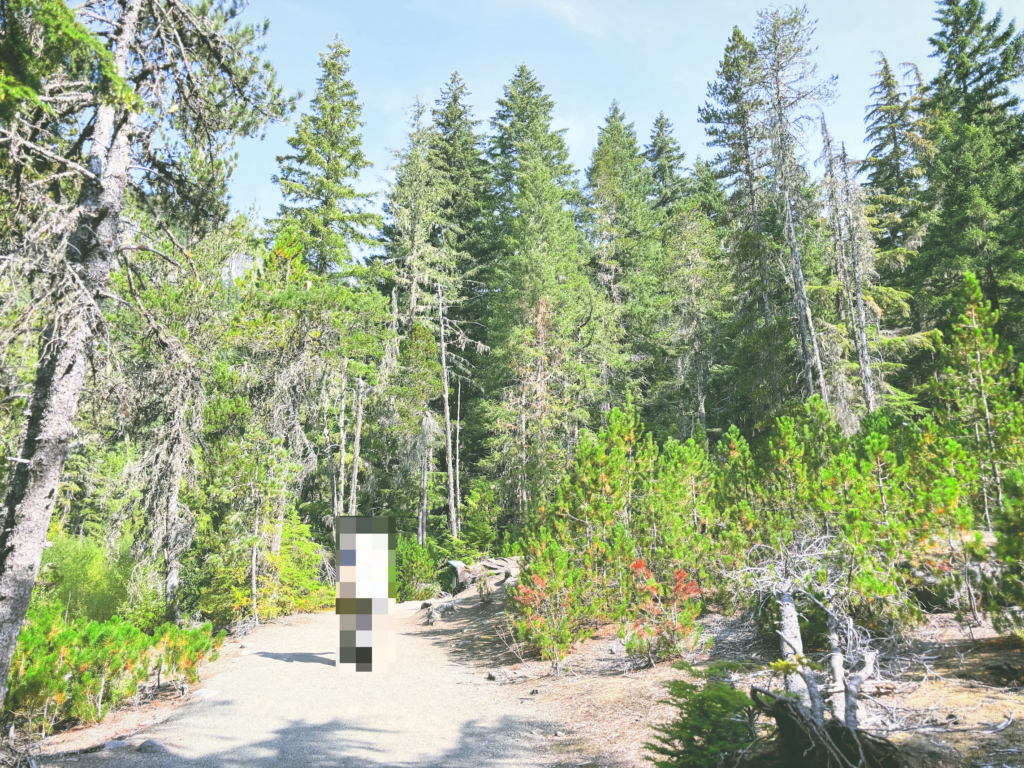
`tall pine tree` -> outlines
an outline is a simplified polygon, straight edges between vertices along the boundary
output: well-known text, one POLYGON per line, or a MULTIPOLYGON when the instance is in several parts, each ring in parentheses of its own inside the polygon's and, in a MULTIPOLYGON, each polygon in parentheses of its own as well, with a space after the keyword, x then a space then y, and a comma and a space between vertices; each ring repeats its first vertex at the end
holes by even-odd
POLYGON ((673 134, 673 125, 661 111, 653 124, 649 142, 645 148, 645 156, 653 181, 653 207, 664 216, 670 215, 684 196, 686 186, 683 171, 685 156, 673 134))
POLYGON ((1021 161, 1024 156, 1024 116, 1012 85, 1021 78, 1024 37, 1011 22, 1004 25, 1001 12, 986 20, 986 6, 982 0, 941 0, 937 19, 941 29, 929 39, 941 69, 928 88, 926 104, 936 151, 927 168, 932 211, 928 232, 913 268, 917 291, 930 321, 942 323, 951 320, 953 289, 966 269, 976 273, 985 296, 1000 313, 1000 329, 1011 341, 1020 338, 1024 309, 1024 251, 1020 244, 1019 210, 1024 201, 1021 161))
POLYGON ((337 36, 320 57, 321 75, 317 82, 317 92, 310 105, 309 112, 302 115, 288 143, 294 153, 278 157, 279 173, 273 177, 284 197, 277 219, 278 226, 292 228, 307 261, 318 273, 326 273, 352 264, 351 245, 372 243, 373 231, 379 223, 379 215, 365 209, 372 195, 356 191, 355 184, 362 170, 372 166, 362 151, 361 121, 362 107, 357 100, 358 94, 348 75, 350 51, 337 36))

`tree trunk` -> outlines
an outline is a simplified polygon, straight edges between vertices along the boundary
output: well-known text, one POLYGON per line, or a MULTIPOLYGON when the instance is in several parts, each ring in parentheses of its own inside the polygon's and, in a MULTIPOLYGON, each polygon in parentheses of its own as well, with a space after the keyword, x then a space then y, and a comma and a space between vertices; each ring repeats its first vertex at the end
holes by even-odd
POLYGON ((323 431, 330 484, 331 498, 331 514, 332 518, 338 515, 338 500, 337 477, 333 451, 334 447, 332 444, 331 435, 328 426, 325 424, 323 431))
POLYGON ((456 431, 455 448, 455 495, 458 503, 461 507, 460 463, 461 422, 461 379, 458 384, 457 393, 457 409, 455 427, 456 431))
POLYGON ((854 321, 856 327, 858 360, 866 405, 869 413, 877 409, 875 397, 866 330, 866 317, 862 289, 862 279, 860 265, 859 243, 854 229, 851 224, 851 257, 856 306, 856 314, 854 321))
POLYGON ((258 594, 257 573, 259 537, 259 515, 257 512, 254 525, 254 541, 251 554, 251 585, 252 607, 254 618, 257 625, 259 624, 258 605, 258 594))
POLYGON ((276 555, 280 554, 283 538, 283 524, 286 512, 286 507, 285 498, 283 493, 278 493, 275 503, 274 521, 269 548, 271 554, 276 555))
POLYGON ((426 546, 426 527, 428 504, 428 483, 429 467, 432 457, 427 441, 428 437, 427 432, 426 414, 421 425, 423 443, 424 441, 423 460, 421 470, 420 493, 420 501, 418 518, 417 539, 420 546, 426 546))
POLYGON ((459 538, 460 529, 455 484, 452 430, 452 423, 450 411, 450 396, 447 361, 443 294, 439 283, 437 288, 440 353, 442 372, 442 388, 445 424, 447 476, 449 515, 449 524, 452 537, 459 538))
MULTIPOLYGON (((782 656, 784 660, 796 662, 798 657, 803 655, 802 637, 799 621, 799 616, 793 595, 791 583, 782 586, 775 596, 776 601, 780 611, 780 631, 782 656)), ((787 691, 799 695, 802 704, 810 709, 811 701, 807 685, 801 674, 790 674, 785 677, 785 686, 787 691)))
POLYGON ((840 722, 846 722, 846 692, 845 659, 840 642, 840 631, 839 624, 835 616, 830 613, 828 617, 828 633, 830 648, 830 665, 833 681, 831 701, 833 717, 840 722))
MULTIPOLYGON (((0 702, 5 696, 10 664, 37 574, 70 442, 75 432, 74 421, 94 334, 101 319, 98 303, 106 293, 110 273, 119 245, 119 222, 128 175, 131 144, 136 122, 135 113, 116 114, 113 104, 97 108, 89 166, 96 178, 85 180, 79 199, 80 218, 64 252, 66 276, 55 303, 54 315, 43 330, 35 378, 19 440, 19 448, 3 508, 3 526, 0 532, 0 702), (122 119, 114 132, 117 116, 122 119)), ((114 61, 116 72, 124 75, 130 46, 134 40, 142 0, 129 0, 122 11, 114 61)))
MULTIPOLYGON (((801 314, 801 323, 807 334, 806 345, 809 358, 806 362, 808 366, 812 363, 818 378, 818 383, 823 401, 828 404, 827 387, 811 310, 803 276, 802 261, 797 242, 788 189, 784 194, 784 204, 786 208, 786 231, 791 257, 791 266, 798 309, 801 314)), ((808 381, 809 389, 813 395, 813 383, 808 381)), ((809 369, 807 375, 812 376, 809 369)))
POLYGON ((337 469, 336 482, 338 490, 336 515, 341 516, 344 511, 345 489, 345 475, 344 460, 347 442, 346 414, 347 400, 347 359, 343 373, 339 411, 339 461, 337 469))
POLYGON ((165 567, 165 603, 168 616, 168 620, 177 624, 180 619, 180 609, 178 599, 178 591, 180 583, 180 561, 178 557, 169 551, 165 551, 166 562, 165 567))
POLYGON ((359 378, 356 402, 356 419, 353 450, 353 462, 350 493, 349 516, 355 516, 357 509, 358 475, 360 452, 361 435, 365 394, 365 382, 359 378))

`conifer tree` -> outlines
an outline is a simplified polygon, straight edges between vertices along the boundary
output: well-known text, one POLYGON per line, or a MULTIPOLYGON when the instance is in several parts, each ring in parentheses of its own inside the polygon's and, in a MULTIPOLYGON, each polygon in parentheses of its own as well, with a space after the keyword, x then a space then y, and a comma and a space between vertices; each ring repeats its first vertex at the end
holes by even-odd
POLYGON ((685 189, 685 179, 683 173, 684 154, 673 134, 673 125, 661 111, 652 126, 650 140, 645 149, 644 155, 652 176, 653 184, 653 207, 664 216, 669 216, 683 197, 685 189))
POLYGON ((628 301, 628 289, 624 284, 632 273, 643 268, 646 251, 653 245, 654 217, 648 202, 654 188, 653 176, 644 165, 644 161, 633 124, 627 122, 617 102, 613 102, 602 128, 586 174, 598 279, 613 303, 620 307, 628 301))
POLYGON ((655 183, 637 139, 633 124, 627 122, 617 102, 613 102, 586 172, 590 232, 594 254, 592 270, 608 304, 609 311, 594 319, 606 329, 608 337, 620 340, 627 354, 602 360, 601 378, 609 399, 601 405, 604 413, 611 409, 611 400, 619 400, 637 381, 650 380, 648 373, 637 369, 637 362, 654 360, 650 347, 654 293, 658 290, 654 273, 659 245, 656 227, 659 214, 651 205, 655 183))
POLYGON ((273 178, 280 188, 284 199, 278 214, 277 225, 290 227, 298 238, 305 259, 321 274, 344 268, 352 264, 351 245, 372 243, 373 230, 379 223, 379 215, 365 209, 372 195, 357 191, 355 186, 361 172, 372 165, 362 152, 361 120, 362 110, 355 87, 348 77, 350 51, 337 36, 320 57, 321 74, 317 82, 317 91, 306 114, 299 119, 294 134, 287 141, 294 153, 277 157, 280 171, 273 178))
MULTIPOLYGON (((408 147, 398 155, 394 181, 389 192, 385 210, 388 215, 385 261, 392 267, 394 278, 400 291, 406 336, 416 334, 421 337, 431 336, 436 341, 440 364, 440 387, 443 405, 449 529, 453 537, 458 537, 458 502, 455 491, 455 467, 450 395, 451 365, 455 360, 450 345, 465 347, 468 340, 451 318, 450 309, 462 301, 462 267, 466 260, 456 249, 459 239, 457 231, 448 218, 454 193, 451 178, 434 156, 434 127, 424 124, 425 107, 418 101, 413 109, 408 147)), ((422 401, 423 411, 412 422, 405 420, 407 433, 417 423, 421 433, 431 417, 426 412, 430 399, 422 401)), ((426 387, 421 374, 413 378, 426 387)))
POLYGON ((481 121, 474 118, 468 99, 469 92, 461 76, 456 71, 444 87, 432 110, 433 130, 429 133, 430 157, 437 170, 447 181, 447 194, 441 205, 446 225, 442 235, 450 241, 450 245, 455 251, 466 255, 469 261, 461 270, 468 271, 475 262, 473 252, 483 246, 480 230, 489 179, 489 170, 485 156, 484 139, 476 132, 481 121))
POLYGON ((551 492, 592 406, 599 400, 597 368, 608 353, 596 319, 603 315, 602 298, 591 286, 575 228, 574 204, 579 200, 563 132, 551 129, 553 102, 530 69, 520 66, 505 89, 492 122, 493 135, 489 152, 493 169, 495 218, 491 235, 496 247, 483 272, 487 288, 488 345, 492 350, 485 375, 485 387, 492 395, 487 406, 492 434, 486 463, 504 490, 505 509, 519 522, 551 492))
POLYGON ((684 437, 697 439, 708 430, 709 400, 713 416, 719 416, 722 409, 719 393, 725 383, 720 378, 727 360, 725 329, 731 319, 730 297, 734 294, 717 230, 699 206, 689 201, 664 222, 662 245, 657 257, 657 266, 648 267, 649 280, 659 288, 650 301, 652 320, 651 335, 658 343, 664 367, 654 368, 653 376, 659 383, 654 388, 657 394, 651 409, 652 421, 663 423, 673 421, 684 437))
POLYGON ((914 80, 908 88, 904 87, 885 56, 881 54, 875 76, 876 82, 871 91, 872 102, 866 110, 867 139, 872 145, 863 164, 874 220, 873 228, 879 250, 894 262, 892 274, 898 274, 909 256, 908 251, 919 237, 918 209, 923 175, 919 157, 924 150, 923 128, 919 114, 921 84, 914 80))
POLYGON ((7 149, 2 170, 3 196, 21 212, 5 211, 4 238, 18 232, 19 242, 11 249, 5 273, 48 274, 49 288, 37 294, 27 315, 15 303, 19 292, 0 291, 3 314, 32 329, 40 342, 29 396, 18 399, 23 416, 14 467, 6 484, 0 552, 0 700, 6 689, 9 667, 37 575, 62 474, 76 430, 75 418, 94 346, 107 327, 101 306, 111 297, 111 275, 136 246, 129 220, 133 185, 164 173, 167 153, 183 145, 208 150, 233 137, 257 134, 268 121, 284 116, 294 105, 279 92, 272 67, 262 59, 261 29, 238 21, 239 8, 231 3, 162 5, 158 15, 142 0, 76 7, 93 35, 82 49, 81 23, 72 30, 80 39, 67 42, 97 66, 86 80, 73 60, 63 59, 45 76, 47 97, 61 104, 59 110, 39 110, 28 101, 0 130, 7 149), (102 80, 104 69, 134 91, 113 99, 107 87, 92 88, 93 79, 102 80), (95 61, 100 46, 109 52, 95 61))
POLYGON ((710 145, 721 150, 714 160, 717 172, 732 194, 731 202, 738 228, 736 248, 743 289, 759 298, 764 327, 772 326, 774 317, 771 261, 763 232, 766 202, 767 137, 760 116, 765 106, 759 86, 760 64, 755 44, 747 39, 739 28, 735 26, 717 73, 717 79, 708 85, 708 102, 698 110, 699 118, 704 125, 710 145))
POLYGON ((1019 182, 1019 164, 1024 157, 1024 116, 1020 111, 1020 99, 1011 86, 1022 77, 1021 62, 1024 52, 1024 32, 1017 32, 1013 21, 1004 25, 1001 12, 986 20, 986 6, 982 0, 942 0, 937 18, 941 29, 929 39, 941 69, 928 87, 926 106, 933 127, 930 138, 936 149, 927 167, 929 195, 933 208, 920 256, 914 264, 916 287, 932 321, 940 321, 951 316, 955 282, 966 269, 976 273, 985 296, 1000 313, 1002 327, 1018 327, 1024 306, 1020 286, 1024 276, 1024 251, 1020 247, 1013 212, 1024 202, 1024 193, 1019 182))

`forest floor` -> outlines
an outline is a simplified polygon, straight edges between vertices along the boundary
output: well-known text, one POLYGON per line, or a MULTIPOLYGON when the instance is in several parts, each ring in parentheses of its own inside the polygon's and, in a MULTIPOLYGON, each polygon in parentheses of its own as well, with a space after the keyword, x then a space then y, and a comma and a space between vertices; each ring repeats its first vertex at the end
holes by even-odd
MULTIPOLYGON (((227 641, 218 659, 205 667, 201 684, 184 699, 171 695, 112 714, 103 724, 71 730, 45 740, 34 749, 41 765, 122 768, 188 766, 308 766, 482 768, 544 767, 639 768, 645 765, 643 743, 651 738, 650 726, 672 717, 672 709, 658 701, 665 696, 664 681, 687 675, 668 664, 641 670, 631 669, 622 644, 611 626, 595 634, 572 654, 570 672, 555 677, 546 661, 518 658, 507 646, 507 626, 501 598, 484 604, 474 590, 455 599, 455 610, 428 627, 419 603, 399 605, 397 663, 389 672, 362 674, 334 668, 337 618, 331 613, 295 616, 262 627, 240 641, 227 641)), ((916 752, 927 756, 922 765, 947 768, 995 768, 1024 766, 1024 697, 1016 687, 1024 681, 1024 651, 1018 639, 998 636, 987 626, 964 633, 949 617, 935 617, 914 634, 901 668, 891 668, 869 692, 865 723, 883 731, 898 724, 893 740, 914 742, 916 752)), ((697 666, 717 658, 769 661, 775 649, 757 638, 747 622, 711 613, 703 623, 714 644, 691 659, 697 666)))

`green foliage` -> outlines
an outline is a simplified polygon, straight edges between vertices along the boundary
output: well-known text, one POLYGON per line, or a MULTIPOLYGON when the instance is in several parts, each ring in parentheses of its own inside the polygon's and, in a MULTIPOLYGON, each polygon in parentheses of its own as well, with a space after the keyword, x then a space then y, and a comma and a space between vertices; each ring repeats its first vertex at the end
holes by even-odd
POLYGON ((429 549, 418 544, 413 536, 399 535, 396 547, 396 577, 399 602, 411 600, 423 600, 432 598, 439 589, 438 580, 438 569, 436 561, 431 555, 429 549))
MULTIPOLYGON (((775 633, 781 592, 799 604, 808 647, 824 643, 829 610, 870 629, 901 630, 921 613, 922 601, 1009 624, 1020 621, 1024 372, 1013 357, 1024 328, 1021 203, 1024 121, 1016 93, 1024 36, 978 0, 941 0, 932 44, 940 66, 933 83, 904 82, 882 57, 869 111, 865 190, 845 152, 828 144, 823 184, 798 150, 815 102, 828 102, 831 81, 816 77, 810 20, 802 7, 764 10, 752 35, 733 29, 699 117, 717 156, 689 167, 666 116, 659 114, 645 148, 618 103, 609 110, 580 187, 551 95, 524 64, 506 85, 484 137, 462 78, 452 74, 432 110, 417 102, 380 218, 364 186, 363 113, 343 42, 328 45, 308 112, 298 120, 276 178, 285 202, 266 232, 242 217, 226 221, 230 141, 290 109, 257 51, 261 29, 237 23, 238 3, 173 4, 158 31, 146 10, 139 29, 166 44, 128 57, 135 94, 113 71, 112 48, 61 1, 0 0, 0 123, 34 127, 0 164, 3 254, 14 254, 0 273, 0 483, 8 483, 37 357, 41 262, 22 265, 20 232, 64 231, 44 217, 79 198, 98 108, 113 105, 120 126, 140 99, 152 99, 133 145, 132 246, 119 251, 102 312, 112 363, 88 376, 37 590, 11 686, 17 709, 40 730, 69 717, 98 717, 128 694, 143 666, 187 678, 203 648, 162 624, 168 616, 201 616, 219 625, 330 606, 331 516, 347 509, 397 518, 399 599, 432 597, 446 561, 520 552, 526 568, 510 602, 517 636, 563 670, 573 646, 603 623, 617 624, 635 664, 679 656, 698 645, 703 601, 758 608, 765 632, 775 633), (66 648, 81 648, 81 677, 60 678, 66 648), (39 94, 65 81, 70 89, 58 115, 39 94), (189 55, 176 50, 169 31, 180 30, 189 55), (225 47, 210 47, 207 31, 222 33, 225 47), (422 508, 424 546, 413 543, 422 508), (354 248, 380 248, 364 262, 354 248)), ((737 719, 749 702, 720 681, 672 690, 681 719, 662 734, 664 765, 702 765, 751 736, 737 719)))
POLYGON ((587 638, 593 629, 588 623, 598 615, 588 599, 593 587, 588 564, 577 562, 560 542, 557 527, 554 534, 543 528, 537 536, 527 540, 521 551, 526 564, 520 582, 513 595, 515 614, 513 625, 517 640, 528 643, 540 650, 542 657, 550 661, 557 674, 566 668, 566 656, 575 644, 587 638))
POLYGON ((320 57, 321 75, 308 113, 303 115, 297 123, 295 135, 287 140, 294 154, 278 157, 280 172, 273 179, 281 188, 285 202, 281 206, 278 225, 295 232, 305 260, 319 273, 350 267, 354 261, 349 249, 353 243, 370 243, 370 230, 380 222, 377 214, 364 210, 369 196, 356 191, 353 185, 360 172, 371 165, 361 150, 362 105, 357 102, 357 91, 348 76, 350 51, 337 36, 320 57))
POLYGON ((577 451, 576 463, 559 488, 557 501, 549 511, 542 506, 540 522, 529 530, 521 545, 525 576, 516 596, 516 627, 522 639, 535 645, 559 668, 570 647, 588 634, 594 623, 621 621, 635 655, 649 661, 676 654, 695 641, 700 590, 686 572, 699 573, 704 564, 697 534, 707 523, 710 511, 705 502, 707 460, 702 448, 692 440, 682 444, 671 440, 661 451, 649 434, 645 435, 635 413, 613 410, 608 417, 608 427, 597 435, 585 434, 577 451))
POLYGON ((483 488, 474 488, 462 504, 463 522, 459 537, 470 547, 481 553, 490 553, 496 540, 496 533, 495 528, 499 511, 493 487, 488 486, 483 488))
POLYGON ((213 638, 209 623, 196 629, 183 629, 167 623, 148 635, 117 617, 101 622, 81 618, 65 621, 59 605, 37 606, 30 612, 21 632, 10 672, 5 710, 24 720, 27 732, 43 734, 70 721, 99 722, 112 709, 136 694, 137 684, 158 673, 164 680, 196 682, 202 661, 211 659, 223 641, 224 633, 213 638))
POLYGON ((269 617, 299 612, 312 612, 334 606, 335 591, 321 580, 322 562, 322 549, 310 537, 310 526, 301 522, 295 510, 289 510, 283 521, 281 546, 279 552, 268 556, 268 569, 271 575, 267 580, 271 593, 264 598, 268 604, 261 612, 261 616, 269 617))
POLYGON ((111 556, 101 544, 91 537, 77 537, 61 532, 52 541, 52 545, 44 551, 41 563, 38 588, 57 604, 61 605, 69 616, 103 622, 119 613, 128 596, 128 583, 134 562, 126 542, 111 556))
POLYGON ((90 81, 102 97, 133 106, 135 99, 130 86, 117 72, 112 53, 105 48, 99 37, 76 20, 74 10, 61 0, 5 0, 0 6, 0 59, 3 63, 0 73, 0 123, 6 123, 18 109, 24 109, 25 102, 34 107, 51 108, 39 99, 44 82, 53 71, 63 67, 80 75, 80 79, 90 81))
POLYGON ((746 749, 757 736, 753 731, 754 705, 748 696, 721 679, 719 671, 713 669, 704 675, 707 679, 703 685, 695 685, 682 680, 668 681, 669 698, 663 702, 675 708, 677 712, 676 718, 664 725, 654 726, 655 741, 645 746, 652 755, 651 760, 659 768, 715 768, 726 753, 746 749))

